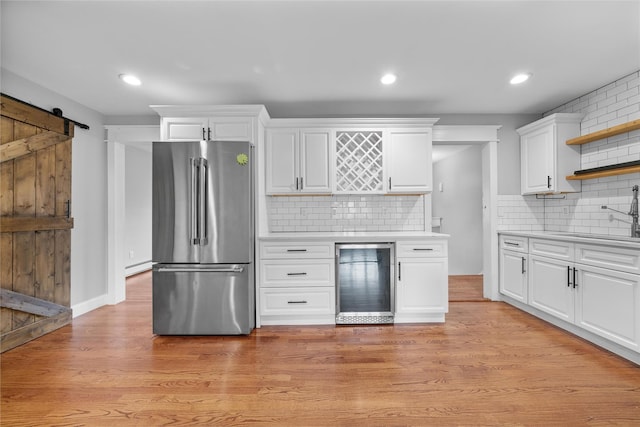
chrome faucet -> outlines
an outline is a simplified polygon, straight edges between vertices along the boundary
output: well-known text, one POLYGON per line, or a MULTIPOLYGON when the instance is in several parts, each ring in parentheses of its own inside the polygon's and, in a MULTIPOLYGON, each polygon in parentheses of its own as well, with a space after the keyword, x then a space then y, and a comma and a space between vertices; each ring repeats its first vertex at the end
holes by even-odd
POLYGON ((633 193, 633 197, 629 213, 627 214, 632 217, 631 232, 631 237, 640 237, 639 213, 638 200, 638 194, 639 186, 635 184, 632 188, 633 193))
POLYGON ((605 205, 601 206, 602 209, 606 209, 623 214, 631 216, 632 220, 631 225, 631 237, 640 238, 639 212, 638 201, 638 196, 639 186, 635 184, 632 188, 633 196, 632 201, 629 212, 624 212, 614 209, 610 208, 605 205))

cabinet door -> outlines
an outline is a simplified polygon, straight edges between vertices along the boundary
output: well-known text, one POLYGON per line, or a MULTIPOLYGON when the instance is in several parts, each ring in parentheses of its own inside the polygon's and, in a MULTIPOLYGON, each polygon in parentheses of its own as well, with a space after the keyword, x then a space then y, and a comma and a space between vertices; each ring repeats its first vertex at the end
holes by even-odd
POLYGON ((398 258, 398 277, 396 291, 396 314, 415 314, 446 313, 448 309, 448 265, 446 259, 438 258, 398 258))
POLYGON ((200 117, 192 118, 188 118, 180 117, 176 118, 168 117, 163 117, 161 120, 161 139, 169 141, 199 141, 207 138, 206 134, 206 130, 208 126, 208 119, 200 117))
POLYGON ((550 258, 534 255, 529 255, 529 304, 534 307, 569 322, 574 322, 574 291, 572 286, 573 280, 573 264, 562 261, 558 261, 550 258))
POLYGON ((330 167, 331 163, 330 156, 331 151, 330 142, 330 131, 322 130, 302 130, 300 136, 300 191, 308 193, 331 193, 332 188, 330 167))
POLYGON ((522 194, 544 193, 545 192, 554 191, 555 182, 554 169, 554 143, 555 125, 551 125, 525 135, 521 136, 521 189, 522 194))
POLYGON ((528 302, 527 287, 527 254, 504 250, 501 250, 500 255, 499 289, 501 293, 514 299, 524 303, 528 302))
POLYGON ((299 187, 298 174, 298 164, 297 160, 298 156, 298 133, 297 129, 271 129, 267 131, 266 156, 266 190, 267 194, 284 194, 297 193, 296 183, 299 187))
POLYGON ((576 264, 577 273, 576 302, 576 324, 585 329, 636 351, 640 349, 640 285, 640 275, 632 274, 580 264, 576 264))
POLYGON ((387 188, 389 192, 404 193, 423 193, 432 191, 432 145, 431 130, 398 131, 392 130, 389 134, 389 144, 387 144, 387 151, 389 158, 387 164, 387 188))
POLYGON ((208 136, 211 140, 224 141, 243 141, 254 142, 253 133, 253 119, 249 117, 213 117, 209 119, 209 128, 210 132, 208 136))

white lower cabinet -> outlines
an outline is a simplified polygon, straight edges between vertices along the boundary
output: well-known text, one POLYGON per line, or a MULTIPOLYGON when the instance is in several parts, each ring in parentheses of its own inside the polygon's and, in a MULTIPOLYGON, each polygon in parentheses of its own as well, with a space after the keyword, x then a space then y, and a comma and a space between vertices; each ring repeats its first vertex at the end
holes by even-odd
POLYGON ((445 315, 448 310, 448 271, 447 242, 443 240, 425 243, 398 243, 396 248, 397 258, 396 302, 395 323, 424 322, 443 322, 445 315))
MULTIPOLYGON (((606 345, 608 341, 640 353, 640 273, 640 252, 636 249, 602 245, 577 243, 534 238, 529 240, 528 253, 507 250, 501 243, 500 254, 500 288, 503 295, 534 309, 533 314, 542 312, 575 326, 577 331, 583 330, 607 340, 591 339, 596 342, 626 357, 625 352, 606 345), (523 257, 528 257, 526 277, 517 278, 523 257), (528 287, 528 301, 521 298, 519 290, 528 287)), ((501 236, 501 240, 510 236, 501 236)), ((640 357, 633 356, 637 361, 640 357)))
POLYGON ((546 257, 535 255, 530 255, 529 272, 529 304, 533 307, 569 322, 574 322, 574 308, 575 292, 572 284, 573 268, 573 264, 546 257))
POLYGON ((319 315, 334 314, 335 298, 335 287, 329 287, 309 288, 305 287, 292 287, 288 288, 262 288, 260 292, 261 302, 261 316, 281 316, 282 319, 289 318, 287 324, 293 324, 297 323, 291 316, 295 316, 299 319, 300 323, 306 323, 309 321, 308 316, 313 315, 319 315))
POLYGON ((335 265, 333 255, 333 243, 325 242, 294 242, 290 243, 272 242, 260 242, 260 252, 261 256, 259 271, 259 313, 260 323, 264 325, 327 324, 335 323, 335 265))
POLYGON ((580 264, 576 264, 576 304, 575 323, 585 329, 631 349, 638 351, 640 347, 640 275, 622 272, 580 264))
POLYGON ((521 302, 528 303, 528 257, 527 248, 528 242, 527 238, 516 238, 500 236, 500 251, 499 266, 500 270, 499 277, 499 289, 501 293, 521 302))

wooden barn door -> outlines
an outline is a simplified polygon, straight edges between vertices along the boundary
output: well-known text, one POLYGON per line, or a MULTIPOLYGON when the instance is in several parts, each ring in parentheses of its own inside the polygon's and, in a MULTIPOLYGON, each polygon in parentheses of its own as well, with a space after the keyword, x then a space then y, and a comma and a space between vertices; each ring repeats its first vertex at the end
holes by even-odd
POLYGON ((71 322, 70 297, 70 236, 73 220, 70 216, 71 186, 71 159, 73 124, 67 120, 3 95, 1 99, 0 146, 0 285, 1 289, 0 328, 0 353, 9 350, 71 322))

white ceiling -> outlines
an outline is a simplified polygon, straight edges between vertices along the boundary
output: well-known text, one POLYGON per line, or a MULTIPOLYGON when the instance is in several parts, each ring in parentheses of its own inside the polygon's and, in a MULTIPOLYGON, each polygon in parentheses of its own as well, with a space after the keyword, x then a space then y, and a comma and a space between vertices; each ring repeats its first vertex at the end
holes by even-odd
POLYGON ((154 115, 148 106, 156 104, 265 104, 273 117, 300 117, 425 115, 479 113, 541 113, 640 69, 640 1, 355 1, 241 1, 13 1, 1 0, 1 67, 107 115, 154 115), (141 87, 127 87, 118 78, 119 73, 134 73, 144 81, 141 87), (533 73, 531 80, 517 87, 508 84, 511 75, 522 70, 533 73), (381 86, 380 75, 391 70, 399 75, 396 85, 381 86))

